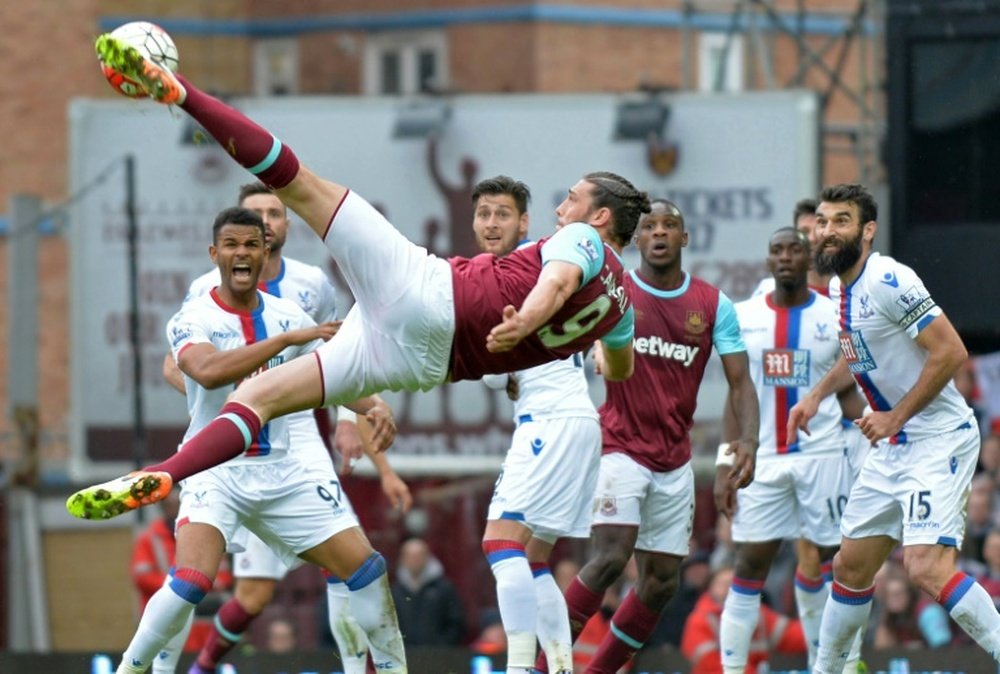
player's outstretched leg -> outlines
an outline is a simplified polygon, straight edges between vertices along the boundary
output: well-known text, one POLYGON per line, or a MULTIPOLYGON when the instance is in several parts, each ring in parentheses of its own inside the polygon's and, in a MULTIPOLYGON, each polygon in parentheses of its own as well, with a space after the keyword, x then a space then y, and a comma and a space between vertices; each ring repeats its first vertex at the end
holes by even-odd
POLYGON ((182 449, 163 462, 105 483, 86 488, 72 495, 67 501, 66 507, 70 514, 83 519, 108 519, 145 505, 162 500, 170 490, 172 485, 196 473, 222 463, 246 450, 260 431, 261 419, 251 408, 239 403, 233 402, 225 404, 218 416, 185 444, 182 449))
POLYGON ((78 491, 67 500, 66 507, 69 513, 81 519, 108 519, 149 504, 163 500, 171 490, 173 483, 171 476, 167 472, 134 471, 122 477, 78 491))
MULTIPOLYGON (((105 33, 97 39, 95 47, 99 57, 105 64, 139 83, 153 99, 162 103, 177 104, 199 123, 234 159, 262 182, 275 190, 288 186, 299 172, 299 163, 294 153, 271 134, 241 113, 217 99, 197 89, 193 84, 146 58, 133 47, 105 33)), ((338 200, 333 201, 328 212, 324 211, 321 219, 325 218, 324 227, 338 200)), ((287 203, 293 210, 297 204, 287 203)), ((311 219, 303 216, 312 227, 311 219)))

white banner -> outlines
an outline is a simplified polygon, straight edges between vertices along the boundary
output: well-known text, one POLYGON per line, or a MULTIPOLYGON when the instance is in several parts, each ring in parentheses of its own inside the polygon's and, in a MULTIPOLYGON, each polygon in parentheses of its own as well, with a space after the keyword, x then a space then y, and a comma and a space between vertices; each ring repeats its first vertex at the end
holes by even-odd
MULTIPOLYGON (((409 239, 440 254, 472 254, 470 187, 479 180, 502 172, 524 181, 532 188, 531 233, 536 238, 552 231, 555 207, 583 173, 599 170, 617 171, 654 196, 672 198, 684 212, 691 242, 684 255, 685 268, 738 299, 746 296, 764 272, 765 241, 775 228, 790 224, 794 202, 816 191, 818 134, 816 101, 812 93, 783 91, 730 96, 677 95, 666 98, 672 110, 665 140, 671 154, 666 162, 659 156, 661 172, 676 164, 667 175, 656 174, 645 142, 612 140, 618 98, 609 95, 551 96, 470 96, 451 99, 451 113, 437 142, 392 137, 401 104, 395 99, 319 97, 239 100, 235 104, 289 145, 318 174, 347 185, 378 206, 409 239)), ((234 203, 238 186, 251 178, 214 145, 194 145, 189 118, 148 102, 76 100, 71 107, 71 189, 77 190, 118 157, 136 155, 140 238, 139 271, 146 419, 156 451, 167 451, 186 422, 184 401, 161 381, 161 363, 167 348, 162 328, 180 303, 190 280, 207 269, 212 220, 220 209, 234 203)), ((124 172, 115 175, 75 207, 70 225, 72 252, 72 445, 74 478, 119 472, 131 455, 132 363, 128 338, 128 281, 124 172)), ((402 430, 393 453, 400 456, 470 457, 454 465, 478 465, 474 457, 489 457, 491 467, 508 446, 510 404, 475 381, 424 394, 391 396, 402 430)), ((326 250, 307 228, 295 223, 284 254, 331 268, 326 250)), ((711 368, 699 400, 699 418, 718 417, 725 388, 718 366, 711 368)), ((595 398, 603 398, 601 382, 594 382, 595 398)), ((634 265, 638 254, 631 248, 627 258, 634 265)))

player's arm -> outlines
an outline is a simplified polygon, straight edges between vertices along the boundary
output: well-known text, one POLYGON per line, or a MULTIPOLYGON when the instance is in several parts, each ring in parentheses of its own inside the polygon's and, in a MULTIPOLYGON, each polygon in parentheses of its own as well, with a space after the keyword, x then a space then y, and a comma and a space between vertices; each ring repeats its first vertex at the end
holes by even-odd
POLYGON ((749 485, 754 477, 756 454, 759 441, 759 403, 750 373, 746 345, 743 341, 736 308, 728 297, 720 290, 712 336, 713 346, 719 354, 728 386, 727 400, 724 406, 724 424, 726 413, 732 414, 728 430, 724 430, 724 438, 731 441, 720 447, 713 491, 718 510, 730 516, 734 513, 734 490, 749 485))
POLYGON ((214 389, 237 382, 256 371, 259 367, 288 347, 307 344, 318 339, 327 340, 335 334, 339 325, 335 323, 325 323, 287 331, 261 341, 231 350, 218 350, 209 342, 192 343, 183 348, 178 354, 177 363, 181 371, 207 389, 214 389))
POLYGON ((634 369, 634 354, 633 345, 630 341, 626 346, 619 348, 611 348, 602 341, 601 348, 603 359, 602 374, 608 381, 622 381, 632 376, 634 369))
POLYGON ((866 437, 874 443, 897 433, 907 421, 927 406, 948 384, 968 357, 967 351, 959 335, 945 315, 941 313, 923 327, 915 338, 916 343, 927 352, 927 359, 915 384, 890 411, 872 412, 855 422, 866 437))
POLYGON ((756 390, 749 372, 749 361, 746 351, 733 353, 723 354, 721 358, 723 369, 728 385, 728 410, 735 418, 735 440, 730 440, 728 451, 733 457, 733 464, 726 474, 726 479, 733 488, 744 488, 753 481, 756 455, 759 442, 759 403, 756 390))
POLYGON ((595 351, 595 363, 599 374, 609 381, 622 381, 629 378, 634 373, 634 351, 633 347, 634 329, 634 308, 630 306, 617 325, 600 340, 595 351))
POLYGON ((186 388, 182 372, 178 367, 172 355, 168 352, 165 356, 162 368, 162 373, 165 381, 173 388, 183 395, 186 395, 186 388))
MULTIPOLYGON (((370 445, 375 452, 384 452, 393 443, 396 433, 396 427, 391 408, 380 396, 374 394, 346 404, 345 407, 364 417, 371 426, 370 445)), ((345 460, 360 458, 359 456, 345 457, 345 460)))
POLYGON ((514 348, 520 341, 540 328, 562 307, 570 296, 580 287, 584 272, 577 264, 560 260, 551 260, 544 265, 537 281, 525 299, 520 309, 516 309, 511 305, 506 306, 503 311, 502 322, 493 328, 487 337, 487 349, 491 352, 505 352, 514 348))
POLYGON ((408 512, 413 502, 413 498, 407 485, 392 468, 385 453, 375 451, 371 441, 372 428, 364 417, 358 419, 357 427, 361 437, 364 453, 372 462, 378 473, 382 490, 385 495, 392 505, 402 513, 408 512))
POLYGON ((786 430, 789 441, 796 438, 799 430, 809 435, 808 423, 814 417, 818 410, 820 402, 828 396, 854 385, 854 381, 844 357, 841 355, 833 367, 819 381, 816 385, 791 408, 786 430))
POLYGON ((867 403, 852 380, 851 384, 841 389, 837 394, 837 398, 844 418, 852 420, 860 418, 863 414, 867 403))

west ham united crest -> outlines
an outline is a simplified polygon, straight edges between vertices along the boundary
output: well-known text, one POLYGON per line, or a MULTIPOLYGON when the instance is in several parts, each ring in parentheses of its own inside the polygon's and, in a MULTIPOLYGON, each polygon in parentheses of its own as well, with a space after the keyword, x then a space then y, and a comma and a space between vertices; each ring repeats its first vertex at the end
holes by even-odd
POLYGON ((707 327, 705 317, 703 312, 694 310, 688 310, 685 325, 685 331, 690 334, 695 335, 701 335, 707 327))
POLYGON ((647 158, 650 169, 659 177, 666 177, 676 169, 679 156, 679 148, 677 144, 661 137, 656 134, 651 134, 647 142, 647 158))

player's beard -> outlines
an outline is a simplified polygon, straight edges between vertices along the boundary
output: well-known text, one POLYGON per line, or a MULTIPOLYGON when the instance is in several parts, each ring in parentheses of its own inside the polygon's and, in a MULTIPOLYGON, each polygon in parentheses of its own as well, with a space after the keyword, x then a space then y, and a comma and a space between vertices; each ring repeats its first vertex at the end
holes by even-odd
POLYGON ((830 253, 824 253, 822 244, 817 250, 814 257, 816 271, 821 275, 827 276, 834 274, 840 274, 849 269, 860 259, 862 252, 862 229, 859 228, 857 236, 849 240, 845 240, 836 252, 830 253))

